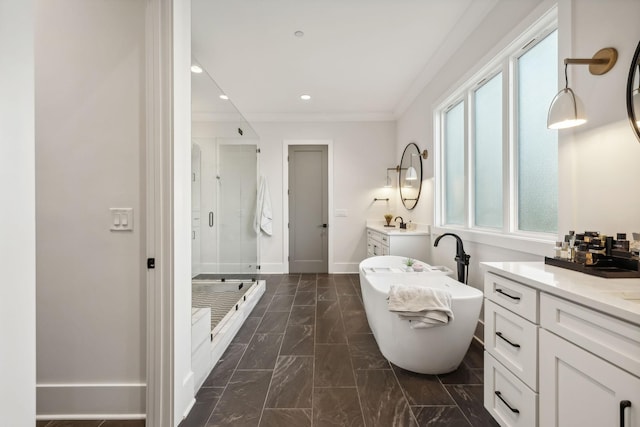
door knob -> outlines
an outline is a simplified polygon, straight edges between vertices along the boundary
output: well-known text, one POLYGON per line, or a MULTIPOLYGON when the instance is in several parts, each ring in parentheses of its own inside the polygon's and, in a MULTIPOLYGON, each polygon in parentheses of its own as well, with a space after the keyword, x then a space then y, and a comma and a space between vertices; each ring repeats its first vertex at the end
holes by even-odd
POLYGON ((322 224, 322 228, 326 228, 329 226, 326 224, 322 224))

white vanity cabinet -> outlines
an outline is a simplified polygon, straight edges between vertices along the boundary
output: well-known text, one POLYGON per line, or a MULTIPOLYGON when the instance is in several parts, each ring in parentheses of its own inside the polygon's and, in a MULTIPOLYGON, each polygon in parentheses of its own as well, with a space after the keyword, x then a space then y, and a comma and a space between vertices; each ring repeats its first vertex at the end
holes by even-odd
POLYGON ((485 263, 485 336, 484 405, 501 426, 580 427, 640 427, 640 305, 633 298, 640 288, 640 279, 603 279, 538 263, 485 263))
POLYGON ((397 229, 386 231, 371 227, 367 227, 367 257, 385 255, 392 255, 401 256, 426 261, 430 242, 429 236, 427 232, 417 231, 401 231, 397 229))
POLYGON ((501 426, 537 427, 538 405, 538 367, 537 363, 538 347, 538 291, 515 281, 487 272, 484 281, 485 303, 484 312, 485 332, 484 383, 484 405, 501 426))
POLYGON ((541 299, 541 322, 539 364, 540 374, 540 425, 552 427, 593 426, 618 426, 623 427, 640 426, 640 327, 544 293, 541 299))

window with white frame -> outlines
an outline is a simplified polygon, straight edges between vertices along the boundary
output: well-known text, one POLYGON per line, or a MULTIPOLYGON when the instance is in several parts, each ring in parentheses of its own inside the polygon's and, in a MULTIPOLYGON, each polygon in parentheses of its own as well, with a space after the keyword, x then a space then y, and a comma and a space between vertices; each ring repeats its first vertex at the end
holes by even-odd
POLYGON ((436 226, 512 235, 537 236, 555 234, 557 227, 557 198, 558 176, 557 131, 546 129, 547 108, 557 91, 558 77, 557 31, 554 22, 530 30, 454 92, 436 110, 437 168, 436 175, 439 181, 436 200, 436 226))

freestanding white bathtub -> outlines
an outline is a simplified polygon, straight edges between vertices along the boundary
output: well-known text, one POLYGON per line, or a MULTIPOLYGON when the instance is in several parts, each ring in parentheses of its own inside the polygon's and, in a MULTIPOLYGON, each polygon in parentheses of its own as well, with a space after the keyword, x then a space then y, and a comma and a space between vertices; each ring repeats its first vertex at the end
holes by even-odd
POLYGON ((396 256, 378 256, 366 259, 360 263, 359 270, 362 296, 368 322, 382 354, 393 364, 410 371, 425 374, 442 374, 456 370, 463 358, 472 340, 481 307, 483 295, 480 290, 461 283, 449 277, 444 273, 427 265, 424 272, 401 272, 405 258, 396 256), (404 284, 444 289, 450 292, 452 298, 451 307, 455 318, 445 325, 422 329, 411 329, 408 321, 402 319, 387 309, 387 298, 391 284, 404 284))

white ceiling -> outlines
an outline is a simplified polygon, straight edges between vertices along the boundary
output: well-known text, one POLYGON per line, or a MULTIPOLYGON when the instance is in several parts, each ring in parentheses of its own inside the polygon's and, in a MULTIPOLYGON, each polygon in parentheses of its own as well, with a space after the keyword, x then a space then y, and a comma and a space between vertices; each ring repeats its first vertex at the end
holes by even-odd
POLYGON ((213 113, 222 111, 220 106, 209 102, 216 90, 213 83, 196 82, 197 77, 206 79, 208 73, 226 93, 241 112, 251 119, 272 119, 298 117, 321 117, 371 119, 391 119, 397 117, 410 103, 428 80, 461 44, 495 4, 496 0, 192 0, 192 54, 207 72, 199 76, 194 76, 194 113, 213 113), (310 102, 299 100, 302 94, 312 95, 310 102), (293 35, 298 30, 305 32, 303 38, 293 35))

